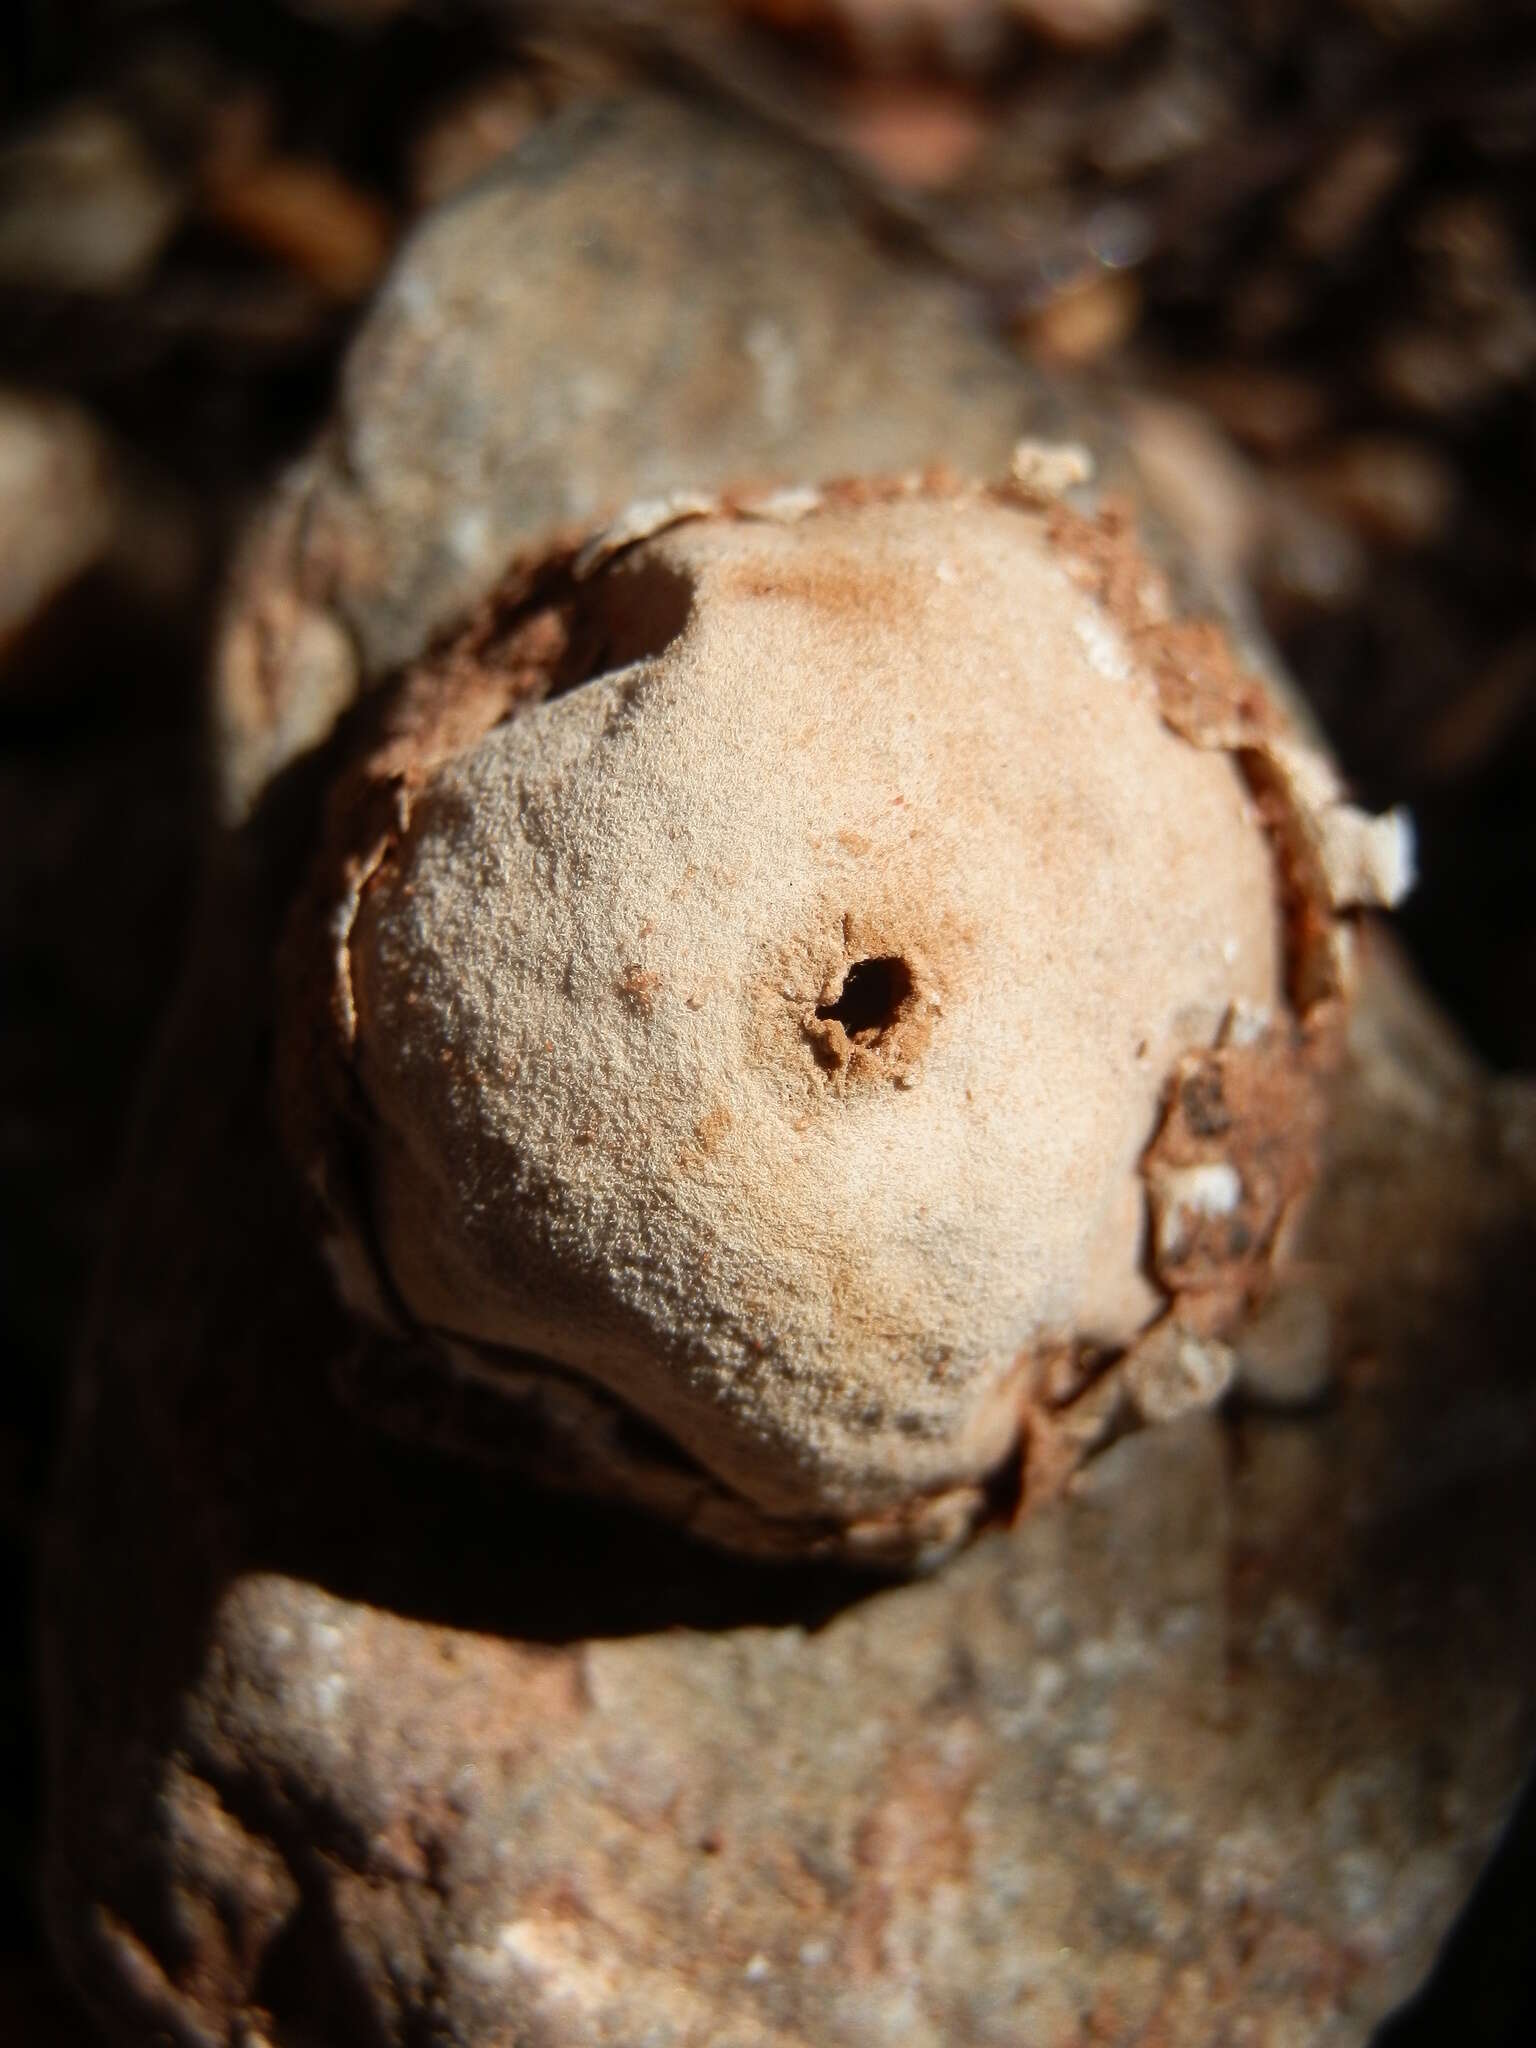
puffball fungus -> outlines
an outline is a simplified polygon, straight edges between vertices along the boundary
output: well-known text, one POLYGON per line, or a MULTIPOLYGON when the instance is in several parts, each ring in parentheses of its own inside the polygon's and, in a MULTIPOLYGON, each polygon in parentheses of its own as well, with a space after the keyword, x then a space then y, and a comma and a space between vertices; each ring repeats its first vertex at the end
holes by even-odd
POLYGON ((1093 518, 1047 496, 1034 463, 997 488, 937 478, 639 507, 598 538, 517 567, 481 617, 397 683, 356 748, 291 945, 288 1131, 328 1210, 342 1288, 357 1305, 525 1405, 530 1463, 559 1441, 562 1476, 643 1501, 721 1542, 762 1550, 838 1550, 909 1563, 941 1552, 1002 1503, 1048 1490, 1117 1414, 1156 1419, 1221 1392, 1230 1360, 1220 1334, 1263 1287, 1279 1231, 1312 1176, 1327 1055, 1344 993, 1343 903, 1391 897, 1407 873, 1400 821, 1363 819, 1216 627, 1174 618, 1165 582, 1112 506, 1093 518))

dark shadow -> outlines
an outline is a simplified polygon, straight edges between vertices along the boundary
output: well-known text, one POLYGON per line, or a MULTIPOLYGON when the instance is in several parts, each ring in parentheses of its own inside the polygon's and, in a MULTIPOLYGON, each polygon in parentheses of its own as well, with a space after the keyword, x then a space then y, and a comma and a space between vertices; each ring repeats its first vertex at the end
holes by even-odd
POLYGON ((837 1021, 852 1042, 875 1041, 895 1024, 902 1009, 911 999, 914 987, 912 972, 906 961, 895 955, 859 959, 850 964, 835 1000, 816 1006, 815 1015, 821 1021, 837 1021))
POLYGON ((683 632, 691 613, 695 596, 693 579, 681 570, 659 559, 627 556, 610 565, 586 585, 575 584, 567 601, 568 635, 566 648, 552 675, 548 698, 558 697, 599 678, 641 662, 659 659, 683 632))
POLYGON ((1536 2039, 1536 1945, 1531 1936, 1536 1907, 1536 1779, 1533 1775, 1472 1897, 1446 1940, 1430 1979, 1415 1998, 1376 2032, 1372 2048, 1437 2048, 1454 2042, 1458 2048, 1528 2048, 1536 2039))
POLYGON ((263 1953, 252 2001, 270 2015, 284 2048, 329 2048, 329 2044, 345 2042, 360 2048, 393 2048, 355 1963, 343 1930, 338 1924, 327 1874, 312 1847, 285 1843, 283 1833, 270 1825, 271 1817, 240 1814, 243 1821, 267 1824, 263 1831, 282 1844, 302 1891, 298 1905, 263 1953))
POLYGON ((452 1427, 472 1437, 476 1411, 484 1416, 482 1457, 472 1462, 442 1451, 442 1417, 423 1421, 420 1444, 382 1433, 328 1390, 321 1375, 292 1420, 324 1462, 305 1459, 311 1480, 292 1470, 275 1486, 251 1474, 245 1568, 281 1570, 344 1597, 432 1623, 551 1644, 685 1627, 712 1631, 750 1625, 819 1627, 848 1604, 890 1583, 881 1576, 823 1563, 765 1562, 719 1552, 637 1511, 542 1488, 527 1476, 528 1444, 515 1462, 496 1463, 490 1448, 517 1414, 498 1413, 498 1396, 487 1388, 441 1381, 442 1401, 467 1405, 452 1427))

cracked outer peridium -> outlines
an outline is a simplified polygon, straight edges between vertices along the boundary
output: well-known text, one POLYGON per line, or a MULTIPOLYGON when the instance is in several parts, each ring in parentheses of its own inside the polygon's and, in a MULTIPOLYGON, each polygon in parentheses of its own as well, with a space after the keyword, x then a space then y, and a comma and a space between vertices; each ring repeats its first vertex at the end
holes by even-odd
MULTIPOLYGON (((721 1541, 766 1550, 833 1548, 906 1561, 941 1551, 984 1517, 1026 1444, 1026 1491, 1046 1493, 1108 1429, 1150 1338, 1196 1361, 1264 1285, 1277 1236, 1313 1174, 1325 1074, 1347 981, 1346 901, 1390 900, 1407 878, 1402 821, 1363 819, 1214 626, 1178 618, 1122 507, 1076 510, 1027 481, 988 487, 936 476, 735 499, 689 496, 636 508, 580 547, 519 568, 464 632, 368 708, 334 788, 325 841, 287 945, 283 1065, 288 1140, 320 1195, 341 1288, 360 1310, 526 1405, 531 1463, 554 1432, 573 1483, 631 1495, 721 1541)), ((1145 1416, 1220 1373, 1183 1371, 1141 1402, 1145 1416)))

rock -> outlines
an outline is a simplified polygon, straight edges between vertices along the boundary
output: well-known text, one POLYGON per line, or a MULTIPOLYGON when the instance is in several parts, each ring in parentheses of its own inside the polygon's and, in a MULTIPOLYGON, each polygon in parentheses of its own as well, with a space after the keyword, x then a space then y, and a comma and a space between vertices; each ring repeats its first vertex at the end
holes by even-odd
POLYGON ((941 189, 957 181, 972 166, 986 141, 985 111, 972 95, 942 82, 876 78, 857 80, 844 93, 836 126, 841 141, 868 164, 897 184, 922 189, 941 189))
POLYGON ((1212 417, 1240 444, 1261 459, 1282 458, 1317 440, 1328 424, 1328 395, 1318 384, 1282 370, 1228 362, 1186 372, 1180 381, 1182 394, 1212 417))
POLYGON ((1163 10, 1156 0, 1008 0, 1009 11, 1040 37, 1070 50, 1101 51, 1113 49, 1156 20, 1163 10))
POLYGON ((1339 259, 1363 235, 1404 178, 1409 156, 1402 139, 1388 130, 1366 126, 1343 142, 1303 184, 1285 207, 1286 226, 1291 243, 1306 256, 1330 260, 1339 259))
POLYGON ((38 705, 111 692, 114 679, 122 701, 126 677, 140 706, 178 687, 184 670, 174 659, 200 580, 207 575, 207 541, 193 504, 157 471, 115 443, 82 408, 66 401, 0 388, 0 692, 6 701, 38 705), (103 675, 102 646, 114 649, 117 670, 103 675))
MULTIPOLYGON (((1381 947, 1369 945, 1322 1186, 1289 1246, 1297 1278, 1322 1301, 1338 1384, 1307 1416, 1196 1412, 1108 1448, 1064 1499, 912 1584, 725 1559, 638 1518, 545 1497, 498 1463, 499 1398, 363 1331, 339 1306, 271 1118, 273 953, 317 827, 324 723, 480 593, 502 553, 620 472, 615 499, 734 468, 892 467, 939 447, 988 463, 1022 426, 1055 438, 1080 429, 966 320, 956 299, 863 244, 832 191, 772 149, 654 109, 570 128, 430 225, 405 257, 352 358, 343 421, 257 537, 224 652, 277 621, 265 696, 225 705, 228 783, 258 808, 219 842, 188 970, 151 1083, 79 1379, 45 1587, 51 1925, 64 1968, 115 2041, 311 2048, 320 2043, 858 2045, 1356 2043, 1422 1978, 1500 1823, 1536 1737, 1531 1214, 1530 1090, 1491 1090, 1381 947), (766 292, 816 375, 779 414, 759 361, 714 354, 766 292), (680 210, 570 243, 581 204, 611 203, 633 148, 680 210), (592 361, 648 366, 641 393, 569 410, 592 361), (539 333, 541 284, 587 279, 533 359, 479 361, 539 333), (458 490, 489 540, 452 545, 458 490), (706 160, 730 228, 708 227, 706 160), (598 290, 600 260, 641 297, 598 290), (763 250, 796 251, 791 285, 763 250), (690 272, 683 225, 709 250, 690 272)), ((1126 474, 1102 431, 1095 459, 1126 474)))
POLYGON ((1523 1188, 1487 1147, 1487 1100, 1469 1073, 1450 1092, 1371 1042, 1374 997, 1355 1051, 1334 1177, 1310 1226, 1351 1361, 1336 1404, 1308 1421, 1190 1418, 1107 1452, 1071 1497, 921 1583, 886 1590, 708 1560, 644 1525, 574 1512, 359 1431, 326 1386, 353 1341, 298 1234, 292 1193, 263 1142, 260 1045, 247 982, 212 974, 190 991, 145 1138, 165 1164, 141 1186, 110 1271, 52 1580, 53 1924, 67 1968, 123 2042, 490 2041, 980 2043, 1014 2040, 1355 2043, 1423 1974, 1511 1797, 1532 1738, 1536 1593, 1526 1572, 1535 1405, 1523 1351, 1523 1188), (223 1093, 185 1083, 214 1031, 226 1056, 223 1093))
POLYGON ((101 558, 113 540, 118 514, 108 458, 97 431, 82 410, 64 403, 0 390, 0 658, 62 593, 101 558))
POLYGON ((345 302, 361 297, 375 282, 389 252, 393 237, 391 218, 381 201, 326 163, 268 154, 224 168, 208 178, 204 204, 211 218, 227 233, 284 265, 326 297, 345 302))
POLYGON ((1428 547, 1439 539, 1455 509, 1456 480, 1450 468, 1431 447, 1404 436, 1356 436, 1340 440, 1327 455, 1300 466, 1292 475, 1297 489, 1323 517, 1341 520, 1374 546, 1409 549, 1428 547))
POLYGON ((226 812, 241 816, 274 773, 328 727, 348 702, 475 603, 518 551, 562 524, 588 526, 633 500, 730 483, 901 471, 943 459, 963 471, 991 474, 1026 430, 1059 440, 1067 423, 1060 397, 981 328, 977 309, 949 279, 893 264, 872 240, 844 182, 821 165, 761 136, 660 102, 577 106, 410 237, 348 360, 333 434, 297 469, 247 549, 218 663, 215 694, 226 812))
POLYGON ((1238 1383, 1243 1392, 1255 1400, 1279 1408, 1305 1408, 1323 1398, 1337 1384, 1329 1306, 1323 1293, 1299 1283, 1275 1291, 1258 1309, 1243 1331, 1238 1360, 1238 1383))
POLYGON ((150 155, 135 128, 109 106, 83 102, 59 109, 44 123, 8 142, 0 153, 0 282, 81 292, 126 292, 148 275, 183 212, 184 195, 150 155))
POLYGON ((1039 362, 1055 368, 1081 369, 1099 363, 1124 346, 1133 332, 1141 313, 1141 290, 1135 279, 1127 274, 1105 270, 1092 272, 1073 282, 1021 325, 1021 338, 1039 362))
POLYGON ((434 205, 464 189, 517 146, 540 120, 547 83, 521 66, 509 68, 477 79, 430 116, 410 148, 411 202, 420 207, 434 205))
POLYGON ((1197 556, 1226 584, 1240 583, 1250 573, 1264 538, 1267 515, 1266 485, 1254 468, 1198 406, 1139 394, 1125 407, 1125 423, 1146 490, 1197 556))

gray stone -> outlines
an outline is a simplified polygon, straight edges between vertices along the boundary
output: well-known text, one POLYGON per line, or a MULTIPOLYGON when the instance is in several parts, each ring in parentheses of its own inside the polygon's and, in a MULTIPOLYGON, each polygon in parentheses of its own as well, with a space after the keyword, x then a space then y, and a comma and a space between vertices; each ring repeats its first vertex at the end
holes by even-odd
POLYGON ((8 284, 107 294, 131 290, 150 271, 184 212, 184 195, 154 160, 133 126, 109 106, 83 101, 56 109, 45 121, 0 147, 0 279, 8 284))
POLYGON ((291 474, 245 550, 215 671, 219 772, 226 815, 243 817, 271 776, 326 733, 347 705, 480 599, 519 552, 564 525, 592 528, 611 510, 676 489, 891 473, 940 461, 980 475, 1001 475, 1020 435, 1088 440, 1108 482, 1128 482, 1131 468, 1108 424, 1024 366, 987 328, 982 309, 953 278, 894 257, 871 232, 873 208, 827 165, 748 127, 660 100, 574 107, 468 190, 428 215, 408 241, 350 353, 332 432, 291 474))

